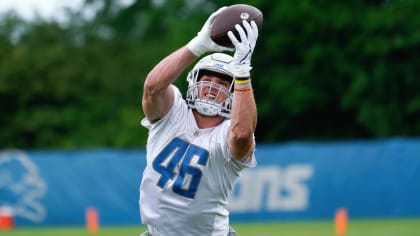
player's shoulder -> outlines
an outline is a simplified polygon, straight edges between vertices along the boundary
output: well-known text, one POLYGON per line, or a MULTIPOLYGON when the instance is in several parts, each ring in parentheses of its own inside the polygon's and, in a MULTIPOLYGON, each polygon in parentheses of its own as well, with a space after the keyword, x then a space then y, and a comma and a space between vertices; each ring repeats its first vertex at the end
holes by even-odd
POLYGON ((174 91, 174 99, 173 104, 170 110, 166 116, 165 119, 169 121, 172 125, 175 124, 180 124, 184 122, 185 122, 186 118, 187 118, 188 106, 186 102, 183 98, 179 88, 174 85, 171 85, 174 91))

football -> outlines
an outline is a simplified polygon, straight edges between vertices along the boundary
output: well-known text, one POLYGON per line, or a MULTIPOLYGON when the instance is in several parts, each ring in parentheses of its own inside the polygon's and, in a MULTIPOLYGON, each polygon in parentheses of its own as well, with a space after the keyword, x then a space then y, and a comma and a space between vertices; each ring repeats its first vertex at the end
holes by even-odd
POLYGON ((263 13, 257 8, 253 6, 245 4, 235 4, 228 7, 224 9, 218 14, 214 20, 210 34, 212 40, 219 45, 226 47, 232 48, 234 47, 229 38, 227 34, 230 30, 233 32, 238 40, 240 40, 239 34, 235 28, 235 25, 238 24, 242 25, 242 20, 247 20, 248 22, 255 21, 260 31, 263 21, 263 13))

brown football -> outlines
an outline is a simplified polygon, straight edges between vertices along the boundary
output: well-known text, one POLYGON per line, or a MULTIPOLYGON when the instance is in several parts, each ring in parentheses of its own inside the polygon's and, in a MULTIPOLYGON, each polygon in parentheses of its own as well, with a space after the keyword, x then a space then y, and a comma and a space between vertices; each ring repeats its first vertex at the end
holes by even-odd
POLYGON ((257 8, 253 6, 245 4, 236 4, 227 7, 220 12, 215 19, 212 27, 210 35, 212 40, 219 45, 232 48, 234 47, 231 42, 227 34, 230 30, 233 32, 238 40, 240 40, 239 34, 235 28, 235 25, 238 24, 242 25, 242 20, 247 20, 248 22, 255 21, 255 22, 260 30, 263 22, 263 13, 257 8))

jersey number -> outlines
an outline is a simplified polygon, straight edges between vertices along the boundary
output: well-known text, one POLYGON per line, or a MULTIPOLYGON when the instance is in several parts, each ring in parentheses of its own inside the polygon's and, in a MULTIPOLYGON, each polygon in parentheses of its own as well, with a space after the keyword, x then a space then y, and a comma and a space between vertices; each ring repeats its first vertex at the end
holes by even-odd
POLYGON ((169 143, 155 159, 153 162, 153 167, 161 176, 156 184, 162 188, 165 186, 170 179, 175 179, 172 189, 174 192, 185 197, 193 199, 195 195, 202 176, 202 170, 196 167, 197 165, 204 166, 207 164, 208 156, 208 152, 204 149, 186 142, 179 138, 175 138, 169 143), (175 171, 177 166, 179 166, 179 171, 175 171), (190 179, 186 180, 189 174, 190 179))

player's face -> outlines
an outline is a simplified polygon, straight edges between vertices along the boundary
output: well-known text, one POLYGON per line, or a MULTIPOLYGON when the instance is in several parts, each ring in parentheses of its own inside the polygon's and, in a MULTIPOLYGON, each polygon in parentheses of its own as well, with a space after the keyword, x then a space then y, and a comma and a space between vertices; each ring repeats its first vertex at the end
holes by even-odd
POLYGON ((229 89, 231 84, 232 83, 228 81, 220 78, 214 75, 208 75, 204 74, 200 79, 199 82, 202 82, 199 88, 200 92, 198 93, 199 97, 199 98, 217 102, 217 103, 221 103, 226 100, 229 96, 229 89))

